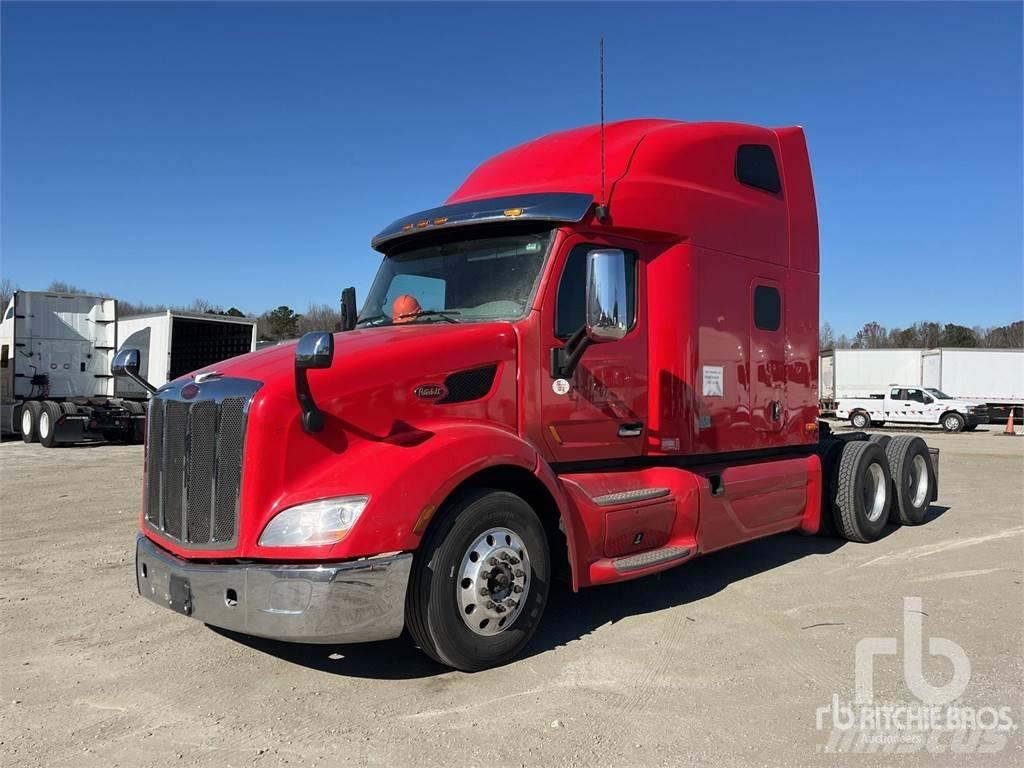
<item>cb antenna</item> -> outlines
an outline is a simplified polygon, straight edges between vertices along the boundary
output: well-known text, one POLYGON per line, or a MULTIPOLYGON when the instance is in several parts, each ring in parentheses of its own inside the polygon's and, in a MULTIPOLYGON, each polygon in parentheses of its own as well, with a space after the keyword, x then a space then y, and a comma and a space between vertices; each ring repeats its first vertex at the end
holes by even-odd
POLYGON ((606 200, 605 142, 605 79, 604 68, 605 49, 604 38, 602 34, 599 43, 599 72, 600 96, 600 200, 595 212, 597 219, 602 222, 608 218, 608 206, 606 200))

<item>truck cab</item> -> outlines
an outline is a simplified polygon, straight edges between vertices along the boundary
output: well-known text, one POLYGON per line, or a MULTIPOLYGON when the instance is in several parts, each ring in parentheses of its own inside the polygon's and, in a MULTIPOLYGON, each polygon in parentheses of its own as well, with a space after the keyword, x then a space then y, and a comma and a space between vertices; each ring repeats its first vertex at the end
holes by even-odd
MULTIPOLYGON (((859 542, 878 538, 894 507, 886 457, 874 443, 838 452, 819 440, 817 416, 818 238, 813 186, 803 130, 720 123, 633 120, 551 134, 484 162, 442 205, 396 219, 371 240, 382 262, 354 327, 340 333, 318 333, 202 369, 160 387, 150 403, 144 491, 136 563, 139 592, 153 601, 216 626, 267 637, 321 644, 395 638, 405 629, 430 657, 471 671, 506 662, 526 644, 541 620, 553 575, 562 571, 575 589, 636 578, 680 565, 703 553, 783 531, 817 531, 827 473, 840 452, 857 489, 836 486, 844 535, 859 542)), ((138 376, 138 360, 124 349, 115 367, 127 376, 138 376)), ((904 518, 923 517, 920 498, 904 518)), ((922 485, 931 496, 932 477, 925 469, 922 485)))
POLYGON ((973 431, 981 424, 989 423, 985 404, 953 398, 936 389, 892 384, 884 392, 863 397, 843 398, 837 401, 836 414, 838 418, 850 419, 852 425, 860 429, 873 425, 878 426, 887 423, 941 425, 947 432, 973 431))

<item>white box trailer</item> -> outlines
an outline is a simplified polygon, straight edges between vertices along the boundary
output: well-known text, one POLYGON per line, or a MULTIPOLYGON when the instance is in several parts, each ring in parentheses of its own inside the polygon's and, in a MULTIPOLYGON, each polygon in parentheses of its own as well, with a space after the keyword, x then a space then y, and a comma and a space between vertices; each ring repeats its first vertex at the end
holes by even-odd
MULTIPOLYGON (((178 377, 228 358, 254 351, 257 337, 256 320, 249 318, 173 311, 123 317, 118 320, 119 349, 138 349, 140 353, 140 376, 157 388, 178 377)), ((144 400, 149 394, 136 383, 124 378, 117 378, 114 390, 119 397, 144 400)))
POLYGON ((1016 416, 1020 417, 1024 399, 1024 350, 1010 349, 938 348, 924 352, 922 359, 922 386, 926 389, 934 388, 955 398, 985 403, 988 407, 990 420, 1005 419, 1011 408, 1016 408, 1016 416))
POLYGON ((836 399, 854 397, 864 397, 883 392, 888 385, 895 384, 921 386, 921 361, 923 349, 910 349, 840 349, 826 351, 819 356, 819 397, 823 411, 833 410, 836 399))
POLYGON ((114 397, 114 380, 109 369, 117 346, 117 303, 112 298, 54 292, 16 291, 5 309, 0 324, 0 432, 20 434, 26 442, 41 442, 46 446, 89 439, 135 440, 142 436, 144 410, 138 403, 125 403, 114 397))

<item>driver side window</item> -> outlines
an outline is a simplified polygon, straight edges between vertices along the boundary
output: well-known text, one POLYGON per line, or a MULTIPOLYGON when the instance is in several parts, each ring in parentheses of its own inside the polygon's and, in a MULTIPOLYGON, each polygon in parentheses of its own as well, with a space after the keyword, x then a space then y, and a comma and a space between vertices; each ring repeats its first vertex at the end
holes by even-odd
MULTIPOLYGON (((581 244, 573 248, 565 261, 557 290, 555 330, 556 337, 566 339, 582 327, 586 318, 586 283, 587 255, 592 251, 606 246, 591 244, 581 244)), ((629 329, 634 328, 636 321, 637 267, 638 255, 635 251, 623 249, 626 256, 626 284, 628 304, 627 315, 630 319, 629 329)))

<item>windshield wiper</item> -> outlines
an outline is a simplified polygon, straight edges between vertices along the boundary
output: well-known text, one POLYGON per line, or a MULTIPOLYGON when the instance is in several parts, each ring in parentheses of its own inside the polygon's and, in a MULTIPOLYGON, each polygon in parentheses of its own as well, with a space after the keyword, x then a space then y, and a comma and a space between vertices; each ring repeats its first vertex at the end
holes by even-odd
POLYGON ((421 310, 414 312, 401 314, 398 319, 409 319, 434 316, 439 317, 450 323, 458 323, 452 316, 462 314, 457 310, 421 310))
POLYGON ((372 323, 377 321, 390 319, 389 317, 383 314, 378 314, 359 319, 356 323, 357 326, 366 323, 372 323))

